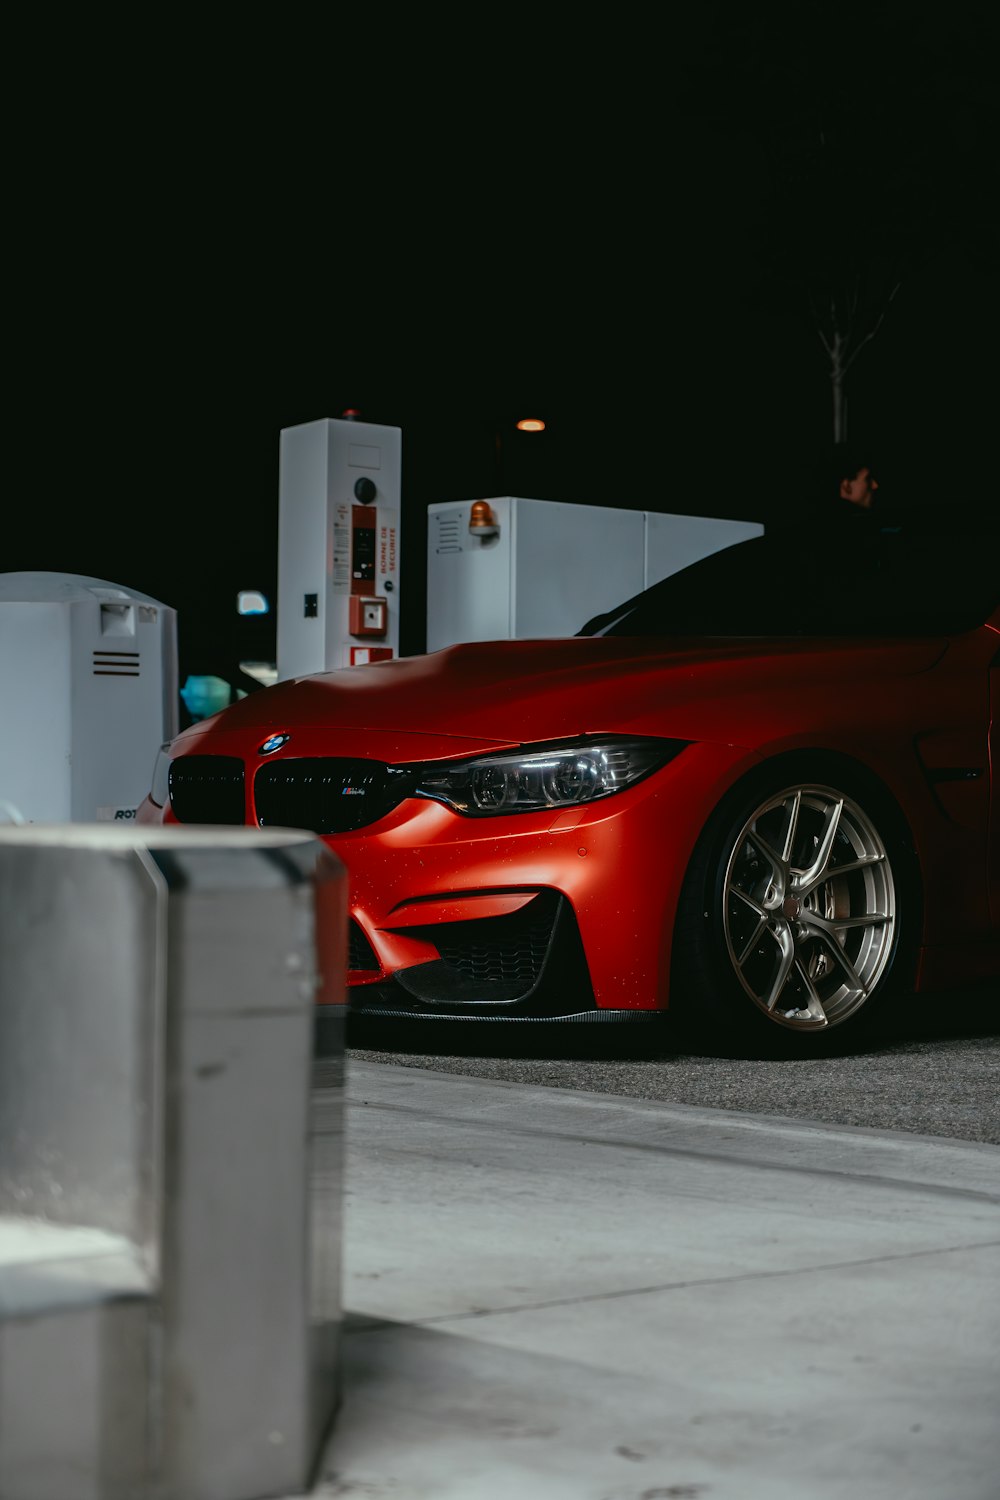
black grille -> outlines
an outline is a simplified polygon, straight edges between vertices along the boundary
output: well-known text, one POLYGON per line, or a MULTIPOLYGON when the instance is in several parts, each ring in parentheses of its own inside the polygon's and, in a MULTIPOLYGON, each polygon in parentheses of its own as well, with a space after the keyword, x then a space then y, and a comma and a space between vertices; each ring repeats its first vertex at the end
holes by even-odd
POLYGON ((380 964, 365 934, 357 921, 352 918, 349 922, 348 933, 348 970, 380 970, 380 964))
POLYGON ((373 823, 390 811, 407 795, 411 778, 405 773, 368 759, 286 758, 261 766, 254 779, 254 800, 258 825, 303 828, 321 835, 353 830, 373 823))
POLYGON ((173 759, 169 772, 169 794, 172 811, 179 822, 199 824, 243 824, 245 820, 244 766, 240 758, 209 755, 189 755, 173 759))
POLYGON ((555 892, 543 892, 517 911, 500 917, 471 920, 412 929, 437 947, 442 960, 465 978, 478 983, 496 981, 515 983, 526 991, 530 990, 539 978, 552 935, 559 899, 555 892))

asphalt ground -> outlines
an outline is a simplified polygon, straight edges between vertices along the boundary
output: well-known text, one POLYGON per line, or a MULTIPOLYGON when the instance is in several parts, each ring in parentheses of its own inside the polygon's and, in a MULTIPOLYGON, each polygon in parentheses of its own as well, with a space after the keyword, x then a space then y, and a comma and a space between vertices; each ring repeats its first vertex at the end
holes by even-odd
POLYGON ((349 1020, 347 1032, 348 1067, 351 1058, 501 1081, 741 1112, 767 1117, 908 1132, 972 1142, 1000 1144, 1000 991, 994 986, 915 996, 896 1014, 892 1032, 865 1044, 832 1036, 823 1056, 804 1059, 747 1054, 747 1048, 733 1049, 738 1055, 703 1055, 686 1047, 669 1025, 615 1029, 609 1026, 525 1026, 424 1020, 408 1023, 349 1020))

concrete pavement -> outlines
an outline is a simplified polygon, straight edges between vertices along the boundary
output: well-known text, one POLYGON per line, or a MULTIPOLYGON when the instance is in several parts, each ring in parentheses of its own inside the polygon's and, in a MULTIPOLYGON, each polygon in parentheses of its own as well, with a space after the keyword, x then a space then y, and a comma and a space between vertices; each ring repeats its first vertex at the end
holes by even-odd
MULTIPOLYGON (((343 1402, 312 1494, 366 1500, 860 1500, 996 1500, 1000 1492, 1000 1148, 503 1083, 354 1060, 347 1054, 343 1402)), ((314 1109, 333 1108, 335 1076, 341 1063, 317 1063, 314 1109)))

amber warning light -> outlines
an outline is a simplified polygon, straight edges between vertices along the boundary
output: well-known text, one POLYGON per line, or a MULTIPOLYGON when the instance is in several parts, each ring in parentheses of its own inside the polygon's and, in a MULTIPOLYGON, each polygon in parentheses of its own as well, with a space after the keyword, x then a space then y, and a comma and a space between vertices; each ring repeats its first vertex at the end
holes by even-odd
POLYGON ((472 503, 469 522, 469 532, 475 536, 484 537, 497 535, 499 530, 498 522, 495 514, 489 504, 483 500, 477 500, 472 503))

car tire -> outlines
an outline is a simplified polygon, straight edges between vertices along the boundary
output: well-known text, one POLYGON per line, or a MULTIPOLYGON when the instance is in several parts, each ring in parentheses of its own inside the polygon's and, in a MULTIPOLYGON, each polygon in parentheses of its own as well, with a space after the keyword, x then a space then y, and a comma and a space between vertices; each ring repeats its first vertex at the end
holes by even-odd
POLYGON ((769 1053, 811 1055, 871 1035, 887 1023, 890 999, 911 987, 917 908, 915 862, 904 821, 886 793, 863 772, 838 765, 790 762, 766 766, 739 785, 721 803, 700 837, 684 881, 674 940, 670 1005, 679 1033, 726 1054, 753 1043, 769 1053))

